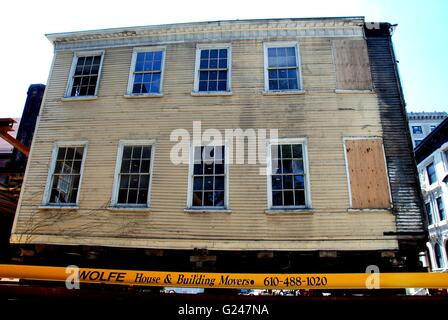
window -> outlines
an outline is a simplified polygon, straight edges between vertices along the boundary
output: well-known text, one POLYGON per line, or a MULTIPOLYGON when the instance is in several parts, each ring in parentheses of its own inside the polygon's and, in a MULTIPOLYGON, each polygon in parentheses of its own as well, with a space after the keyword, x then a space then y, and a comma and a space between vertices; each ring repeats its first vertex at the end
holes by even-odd
POLYGON ((222 92, 227 92, 231 91, 231 47, 228 45, 215 45, 211 46, 207 45, 198 45, 197 49, 196 64, 194 91, 197 92, 207 93, 222 92))
POLYGON ((430 185, 436 182, 437 180, 437 178, 435 170, 434 163, 430 163, 426 168, 429 184, 430 185))
POLYGON ((414 140, 415 147, 416 147, 420 144, 422 140, 414 140))
POLYGON ((437 197, 436 200, 439 216, 440 221, 442 221, 446 219, 446 215, 444 205, 444 201, 443 203, 442 197, 437 197))
POLYGON ((432 225, 434 222, 433 217, 432 210, 430 202, 426 203, 425 202, 425 207, 428 219, 428 225, 432 225))
POLYGON ((295 91, 302 90, 300 71, 300 62, 299 51, 297 43, 280 43, 276 44, 272 43, 268 43, 264 45, 265 51, 265 91, 295 91))
POLYGON ((152 142, 148 141, 121 141, 119 145, 115 178, 114 192, 112 199, 112 205, 116 206, 131 207, 149 207, 149 199, 152 163, 154 148, 152 142))
POLYGON ((72 65, 68 88, 66 93, 66 97, 82 97, 97 96, 98 84, 100 76, 103 57, 103 52, 75 52, 72 65))
POLYGON ((443 268, 445 267, 445 263, 443 257, 443 255, 441 247, 439 243, 436 243, 435 246, 435 256, 438 269, 439 268, 443 268))
POLYGON ((227 192, 226 188, 227 184, 226 178, 227 172, 225 157, 225 146, 194 146, 193 153, 194 160, 190 169, 191 173, 192 190, 190 187, 190 194, 189 207, 193 208, 225 208, 227 205, 227 192))
POLYGON ((271 144, 269 150, 269 160, 268 197, 268 204, 269 208, 304 208, 309 206, 308 181, 306 159, 306 145, 304 140, 290 141, 286 140, 271 144))
POLYGON ((390 191, 382 140, 377 138, 350 138, 345 140, 345 152, 347 164, 347 175, 349 180, 350 200, 351 208, 358 209, 385 209, 390 208, 390 191))
POLYGON ((431 133, 437 126, 435 125, 431 125, 430 128, 431 133))
POLYGON ((365 40, 346 40, 333 40, 333 53, 336 75, 336 90, 373 90, 367 45, 365 40))
POLYGON ((423 134, 423 131, 421 126, 412 126, 412 130, 413 134, 423 134))
POLYGON ((44 198, 44 205, 76 205, 78 202, 78 197, 82 174, 86 147, 84 143, 74 144, 69 144, 57 143, 53 151, 53 156, 50 173, 47 182, 47 187, 44 198))
POLYGON ((132 57, 127 94, 130 95, 158 95, 162 93, 162 88, 165 52, 164 48, 157 47, 155 48, 135 48, 132 57))

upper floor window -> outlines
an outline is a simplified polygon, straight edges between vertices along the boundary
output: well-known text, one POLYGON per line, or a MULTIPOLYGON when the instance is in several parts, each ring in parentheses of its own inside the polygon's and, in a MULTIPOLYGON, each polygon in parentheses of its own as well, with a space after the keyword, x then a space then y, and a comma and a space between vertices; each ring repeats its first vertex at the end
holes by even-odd
POLYGON ((430 163, 426 168, 427 176, 428 176, 429 186, 437 181, 437 178, 434 163, 430 163))
POLYGON ((78 196, 84 161, 86 148, 85 143, 59 143, 54 147, 50 172, 47 181, 47 185, 44 203, 46 205, 76 205, 78 202, 78 196))
POLYGON ((299 49, 297 43, 266 43, 264 47, 265 49, 265 91, 296 91, 302 89, 301 83, 299 49))
POLYGON ((445 262, 443 257, 442 248, 439 243, 436 243, 435 246, 435 256, 438 269, 439 268, 444 268, 445 266, 445 262))
POLYGON ((423 134, 422 126, 412 126, 412 130, 413 134, 423 134))
POLYGON ((439 216, 440 221, 442 221, 446 219, 446 215, 445 211, 444 204, 442 197, 437 197, 436 200, 439 216))
POLYGON ((430 128, 431 133, 437 126, 435 125, 431 125, 430 128))
POLYGON ((426 215, 427 213, 428 221, 428 225, 432 225, 434 222, 433 217, 432 210, 430 202, 426 202, 428 203, 425 203, 426 215))
POLYGON ((194 208, 225 208, 227 205, 227 200, 226 196, 227 190, 227 172, 225 156, 225 146, 195 146, 193 150, 193 161, 192 166, 190 169, 191 183, 192 187, 189 191, 189 207, 194 208))
POLYGON ((164 48, 135 48, 132 57, 127 94, 130 95, 157 95, 162 93, 163 73, 164 68, 165 50, 164 48))
POLYGON ((419 139, 415 140, 414 139, 414 144, 416 148, 422 141, 423 140, 417 140, 419 139))
POLYGON ((72 64, 71 73, 69 77, 69 82, 66 94, 66 97, 84 97, 95 96, 97 95, 99 79, 100 77, 103 58, 103 54, 102 50, 97 52, 75 52, 72 64))
POLYGON ((119 206, 132 206, 149 207, 149 200, 151 173, 153 153, 153 145, 151 141, 121 141, 119 145, 116 170, 114 191, 112 199, 112 205, 119 206))
POLYGON ((291 140, 281 140, 270 145, 269 154, 269 165, 268 188, 269 192, 268 197, 268 204, 269 208, 295 208, 303 208, 309 206, 309 200, 308 175, 306 163, 305 159, 306 155, 306 145, 304 139, 295 139, 291 140))
POLYGON ((198 45, 197 49, 195 78, 194 89, 195 92, 201 92, 205 93, 210 92, 222 92, 231 91, 231 47, 228 45, 198 45))

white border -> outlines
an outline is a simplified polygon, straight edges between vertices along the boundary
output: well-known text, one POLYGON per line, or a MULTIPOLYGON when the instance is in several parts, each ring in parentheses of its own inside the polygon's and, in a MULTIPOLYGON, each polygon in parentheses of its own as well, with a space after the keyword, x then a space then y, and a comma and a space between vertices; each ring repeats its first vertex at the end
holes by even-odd
POLYGON ((68 80, 66 91, 63 99, 75 100, 79 99, 80 100, 85 100, 91 98, 96 98, 98 94, 100 80, 101 76, 105 52, 104 50, 98 50, 94 51, 75 51, 73 54, 73 58, 71 67, 68 80), (72 87, 73 83, 73 79, 76 68, 77 62, 79 57, 92 56, 96 56, 100 55, 101 57, 96 86, 94 95, 82 96, 71 96, 72 87))
POLYGON ((357 211, 359 210, 363 211, 389 210, 393 208, 391 189, 388 170, 387 165, 386 156, 384 148, 383 138, 379 136, 346 136, 342 138, 342 143, 344 150, 344 161, 346 174, 347 184, 347 188, 349 196, 349 209, 353 209, 357 211), (373 209, 365 208, 353 208, 352 201, 351 189, 350 184, 350 172, 348 162, 346 143, 347 140, 379 140, 381 143, 383 153, 384 163, 385 172, 388 186, 389 204, 389 208, 377 208, 373 209))
POLYGON ((118 144, 116 162, 114 177, 113 187, 112 192, 111 202, 110 204, 111 208, 150 208, 151 201, 150 197, 151 195, 153 171, 155 150, 156 143, 155 140, 120 140, 118 144), (151 147, 150 176, 148 188, 147 202, 146 206, 141 204, 117 204, 119 184, 118 180, 122 161, 123 154, 123 150, 125 146, 134 146, 136 145, 152 146, 151 147))
POLYGON ((232 91, 232 80, 231 82, 232 76, 232 48, 230 43, 211 43, 209 44, 197 44, 196 49, 195 65, 194 78, 194 83, 193 88, 192 95, 198 96, 217 95, 229 95, 232 91), (200 54, 202 49, 227 49, 228 53, 227 54, 227 68, 228 72, 227 77, 227 91, 212 91, 208 92, 199 91, 199 76, 200 58, 200 54))
POLYGON ((164 72, 165 66, 166 50, 166 46, 155 46, 151 47, 135 47, 132 54, 131 63, 129 71, 128 84, 125 96, 130 97, 135 97, 158 96, 162 96, 163 94, 164 72), (143 52, 158 52, 160 51, 162 52, 161 71, 160 85, 158 93, 150 93, 138 94, 132 93, 133 86, 134 82, 134 73, 137 56, 138 53, 143 52))
POLYGON ((205 143, 196 143, 194 142, 190 143, 189 166, 188 175, 187 202, 187 212, 202 212, 225 211, 230 212, 229 205, 229 148, 228 143, 224 142, 220 143, 216 141, 205 143), (209 206, 192 206, 193 183, 194 165, 194 148, 202 146, 224 146, 224 162, 224 174, 225 178, 224 195, 225 199, 223 207, 209 206))
POLYGON ((48 172, 45 189, 42 202, 42 207, 58 208, 59 207, 71 207, 78 206, 82 183, 85 163, 87 154, 88 142, 86 141, 58 141, 53 144, 51 160, 48 172), (80 177, 76 199, 75 204, 71 203, 66 205, 62 204, 57 204, 49 203, 51 192, 51 188, 53 181, 53 176, 55 168, 58 151, 60 147, 84 147, 80 171, 80 177))
POLYGON ((271 139, 267 141, 266 149, 267 163, 267 200, 268 210, 272 211, 281 210, 310 209, 312 206, 311 199, 310 176, 309 172, 308 153, 308 143, 307 138, 281 138, 279 139, 271 139), (273 206, 272 201, 272 181, 271 146, 274 144, 278 145, 289 144, 301 144, 302 146, 303 162, 304 166, 305 200, 305 205, 301 206, 273 206))
POLYGON ((264 60, 264 93, 283 93, 287 92, 292 94, 295 93, 302 93, 304 89, 303 84, 302 69, 301 60, 300 47, 298 42, 289 42, 279 41, 275 42, 263 42, 264 60), (278 47, 296 47, 296 61, 298 72, 298 89, 294 90, 269 90, 269 86, 268 63, 268 48, 275 48, 278 47))

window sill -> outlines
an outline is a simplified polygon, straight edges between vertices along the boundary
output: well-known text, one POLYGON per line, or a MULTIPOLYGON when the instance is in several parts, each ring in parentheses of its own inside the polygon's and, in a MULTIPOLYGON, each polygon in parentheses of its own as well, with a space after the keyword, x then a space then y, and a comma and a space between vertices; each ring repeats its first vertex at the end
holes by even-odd
POLYGON ((390 208, 376 208, 372 209, 364 208, 348 208, 347 211, 350 212, 378 212, 389 211, 392 209, 390 208))
POLYGON ((158 98, 163 97, 163 93, 157 93, 153 94, 144 94, 140 95, 130 94, 126 94, 125 93, 124 98, 131 99, 150 98, 158 98))
POLYGON ((150 212, 152 208, 148 207, 125 207, 113 206, 111 207, 107 207, 107 210, 111 211, 128 212, 150 212))
POLYGON ((200 92, 192 91, 191 94, 193 96, 229 96, 233 95, 232 91, 225 91, 207 92, 200 92))
POLYGON ((302 95, 306 93, 305 90, 293 90, 289 91, 263 91, 263 95, 268 96, 288 95, 302 95))
POLYGON ((215 209, 211 208, 201 208, 195 209, 191 208, 188 208, 184 209, 184 212, 189 213, 231 213, 232 211, 233 210, 223 208, 219 208, 215 209))
POLYGON ((61 98, 61 101, 89 101, 98 99, 98 96, 79 96, 77 97, 65 97, 61 98))
POLYGON ((270 209, 266 209, 265 212, 267 214, 312 214, 314 213, 314 209, 312 208, 289 208, 291 209, 285 208, 272 208, 270 209))
POLYGON ((78 210, 79 208, 79 206, 75 205, 60 206, 58 205, 42 205, 37 207, 39 208, 37 209, 50 210, 61 210, 59 209, 66 210, 78 210))
POLYGON ((362 89, 357 90, 353 89, 354 90, 342 89, 335 89, 335 93, 347 94, 366 93, 374 93, 374 91, 373 89, 361 90, 362 89))

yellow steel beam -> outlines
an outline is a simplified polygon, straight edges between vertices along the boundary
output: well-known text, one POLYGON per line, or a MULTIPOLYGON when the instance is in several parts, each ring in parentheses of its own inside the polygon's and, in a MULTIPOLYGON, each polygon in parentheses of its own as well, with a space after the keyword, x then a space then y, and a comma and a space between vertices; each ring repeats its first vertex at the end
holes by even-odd
POLYGON ((448 273, 378 273, 374 274, 364 273, 324 274, 264 274, 218 273, 171 272, 153 271, 117 270, 106 269, 50 267, 42 266, 16 265, 0 265, 0 278, 15 278, 31 280, 60 281, 86 283, 100 283, 126 285, 203 288, 271 289, 385 289, 408 288, 448 288, 448 273))

